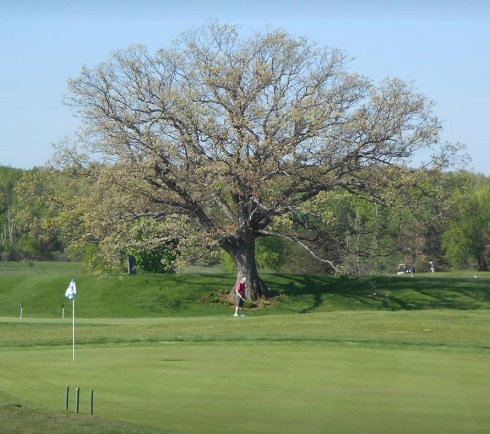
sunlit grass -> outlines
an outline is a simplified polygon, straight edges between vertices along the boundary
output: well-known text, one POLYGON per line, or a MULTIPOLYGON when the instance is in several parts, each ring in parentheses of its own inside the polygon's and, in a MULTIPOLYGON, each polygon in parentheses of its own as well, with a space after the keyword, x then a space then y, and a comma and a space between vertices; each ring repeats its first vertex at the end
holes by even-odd
POLYGON ((202 302, 205 294, 233 287, 234 275, 217 273, 121 276, 99 279, 79 271, 76 264, 34 264, 0 270, 0 431, 15 433, 148 434, 153 432, 196 433, 394 433, 478 433, 490 431, 490 416, 486 404, 490 387, 490 320, 490 277, 480 272, 475 279, 469 272, 364 277, 360 279, 348 277, 263 274, 264 279, 279 296, 267 306, 248 310, 246 318, 232 318, 233 305, 202 302), (71 276, 75 276, 79 292, 75 299, 75 360, 72 360, 72 303, 63 297, 71 276), (82 388, 81 414, 74 414, 74 388, 82 388), (95 416, 89 416, 89 390, 95 390, 95 416), (69 412, 63 411, 67 384, 72 390, 69 412), (19 317, 19 302, 23 302, 23 318, 19 317), (65 306, 65 319, 61 318, 61 303, 65 306), (234 404, 239 399, 240 411, 234 404))

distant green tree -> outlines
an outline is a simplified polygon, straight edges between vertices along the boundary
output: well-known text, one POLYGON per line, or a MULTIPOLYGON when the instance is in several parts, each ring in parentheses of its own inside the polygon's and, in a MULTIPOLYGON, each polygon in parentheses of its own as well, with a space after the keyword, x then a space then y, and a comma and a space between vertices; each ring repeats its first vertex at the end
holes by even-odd
MULTIPOLYGON (((17 202, 13 212, 13 219, 19 234, 19 254, 22 259, 51 260, 63 255, 66 247, 66 242, 62 235, 66 232, 61 225, 64 221, 63 216, 64 209, 60 208, 59 203, 53 202, 54 193, 61 194, 67 187, 50 170, 37 168, 29 171, 25 171, 15 186, 15 194, 17 198, 17 202)), ((84 184, 79 181, 79 191, 84 184)), ((73 220, 70 224, 77 224, 73 220)))
POLYGON ((478 271, 488 271, 490 247, 490 202, 488 199, 490 196, 490 185, 479 187, 473 194, 460 195, 460 211, 458 216, 449 224, 448 228, 443 237, 443 246, 445 250, 447 258, 452 265, 462 268, 468 267, 473 260, 478 271))
POLYGON ((14 214, 13 210, 17 201, 17 197, 15 191, 15 187, 23 175, 24 170, 4 166, 0 166, 0 258, 6 260, 15 260, 20 258, 19 245, 19 233, 18 228, 13 218, 14 214))
POLYGON ((444 269, 450 266, 449 262, 443 247, 443 235, 454 221, 458 221, 466 197, 471 196, 479 187, 490 184, 490 179, 482 175, 461 170, 453 172, 442 172, 429 184, 424 187, 425 194, 420 202, 419 212, 415 214, 413 223, 420 241, 421 249, 417 257, 417 267, 422 271, 430 271, 430 261, 434 262, 439 270, 444 269))

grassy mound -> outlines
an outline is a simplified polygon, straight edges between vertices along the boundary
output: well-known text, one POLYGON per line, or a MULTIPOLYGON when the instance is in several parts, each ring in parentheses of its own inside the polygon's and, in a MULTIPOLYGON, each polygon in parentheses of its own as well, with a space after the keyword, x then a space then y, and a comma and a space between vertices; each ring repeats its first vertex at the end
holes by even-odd
MULTIPOLYGON (((2 263, 0 267, 0 316, 7 317, 19 316, 22 303, 24 317, 57 318, 61 316, 61 306, 65 305, 65 314, 71 314, 71 304, 64 296, 64 292, 72 276, 76 278, 78 293, 76 300, 76 317, 81 318, 135 318, 188 317, 230 314, 230 304, 219 302, 219 294, 231 290, 235 281, 234 275, 205 273, 156 275, 148 274, 117 276, 99 278, 79 272, 79 264, 37 263, 33 265, 2 263)), ((359 311, 441 309, 473 310, 490 308, 490 273, 479 273, 476 279, 472 273, 452 273, 403 275, 367 277, 361 280, 353 277, 263 274, 263 279, 279 295, 275 300, 260 302, 253 315, 324 312, 352 310, 359 311)))

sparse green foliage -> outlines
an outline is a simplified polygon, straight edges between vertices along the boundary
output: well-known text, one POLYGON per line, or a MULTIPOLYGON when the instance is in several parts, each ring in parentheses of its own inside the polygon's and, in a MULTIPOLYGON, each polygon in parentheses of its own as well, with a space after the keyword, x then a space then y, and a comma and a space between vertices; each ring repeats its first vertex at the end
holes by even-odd
POLYGON ((130 253, 136 258, 137 269, 142 272, 159 273, 175 272, 175 264, 177 253, 173 246, 168 246, 163 244, 150 250, 138 251, 134 251, 130 253))
POLYGON ((274 271, 279 271, 286 264, 286 251, 285 240, 276 237, 257 238, 256 249, 256 256, 257 264, 260 269, 268 269, 274 271))

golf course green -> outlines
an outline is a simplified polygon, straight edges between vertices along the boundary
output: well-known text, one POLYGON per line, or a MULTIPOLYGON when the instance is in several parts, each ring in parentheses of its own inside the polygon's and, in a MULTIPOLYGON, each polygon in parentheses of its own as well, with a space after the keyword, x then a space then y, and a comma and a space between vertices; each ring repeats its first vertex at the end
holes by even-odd
POLYGON ((8 433, 401 433, 490 433, 490 414, 487 403, 490 397, 490 275, 480 274, 477 279, 467 273, 375 277, 364 280, 327 276, 296 276, 264 275, 265 280, 281 295, 276 302, 247 310, 245 318, 232 318, 233 306, 226 303, 205 303, 207 294, 233 284, 234 276, 221 274, 151 275, 97 279, 73 269, 37 264, 30 268, 0 271, 0 431, 8 433), (72 275, 76 275, 78 292, 74 303, 62 297, 72 275), (79 392, 79 414, 76 410, 76 388, 79 392), (59 310, 64 303, 64 318, 59 310), (18 309, 23 304, 22 319, 18 309))

